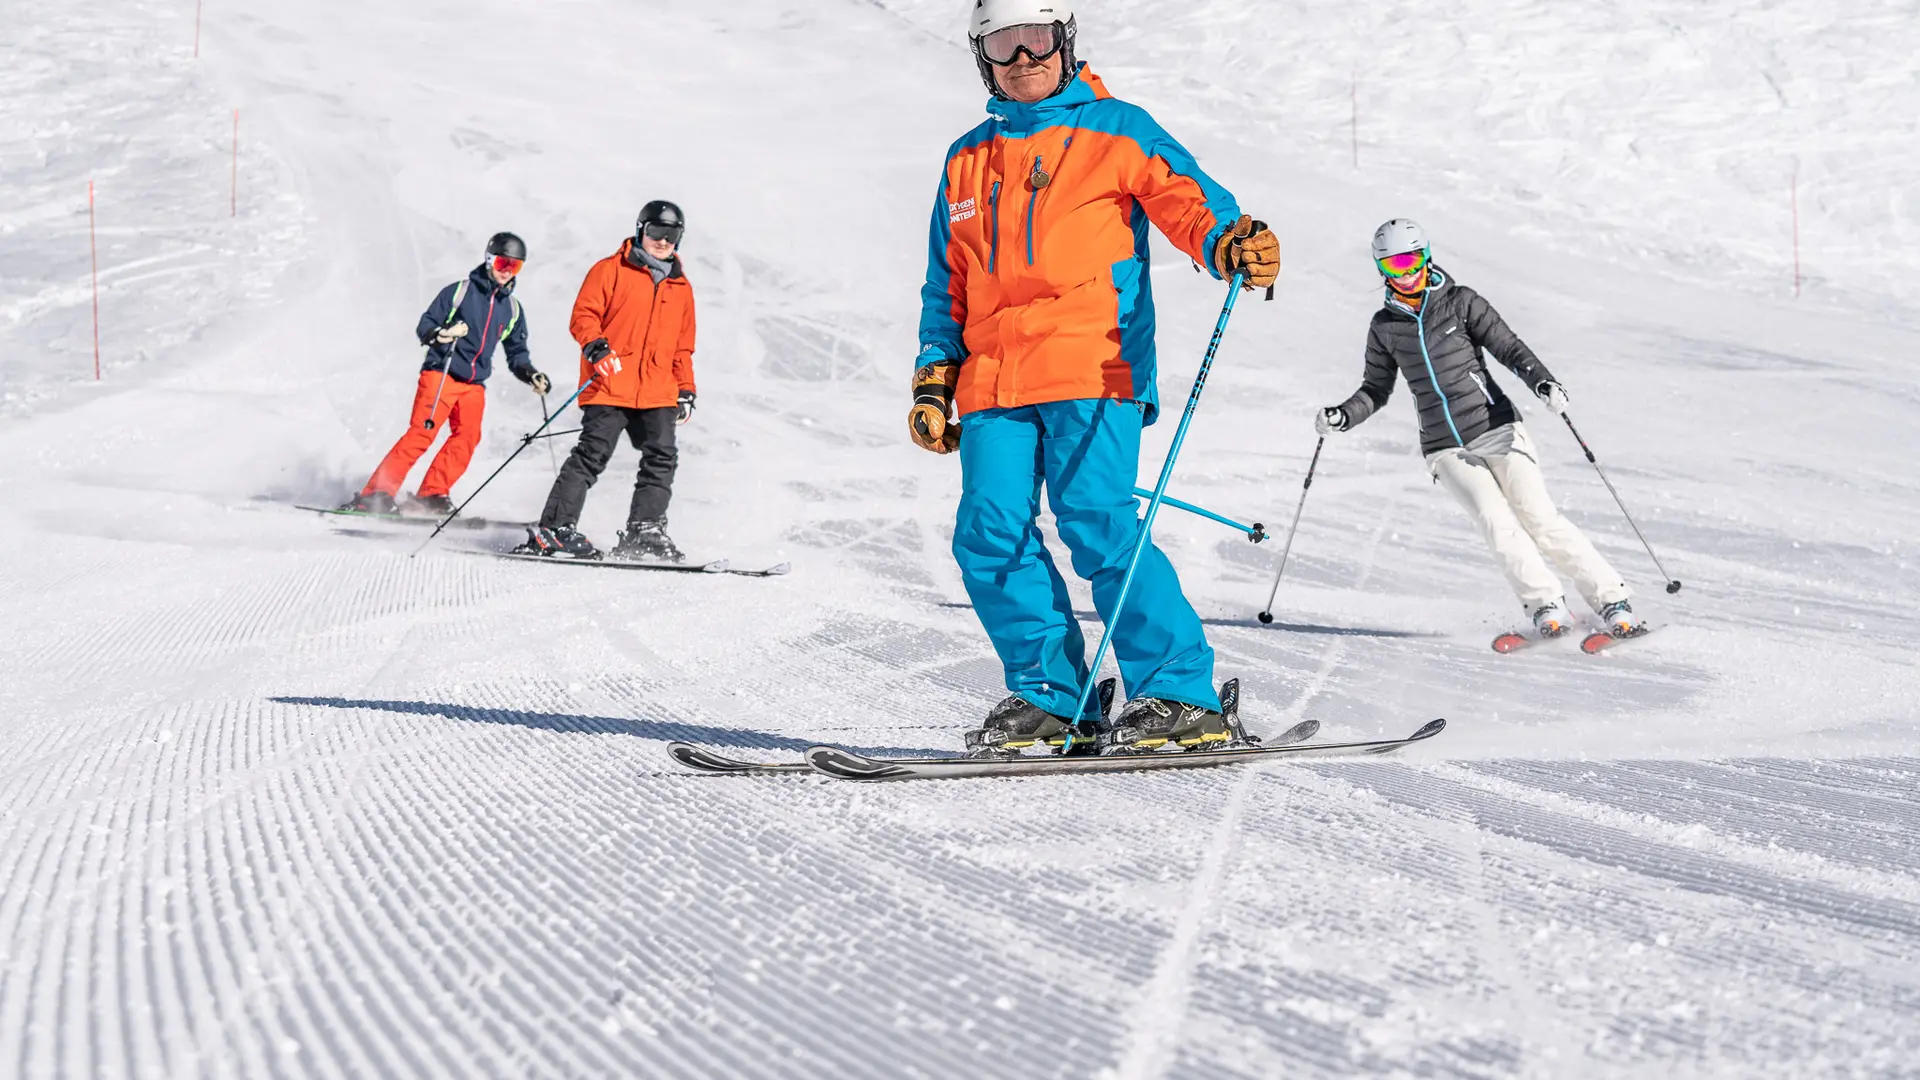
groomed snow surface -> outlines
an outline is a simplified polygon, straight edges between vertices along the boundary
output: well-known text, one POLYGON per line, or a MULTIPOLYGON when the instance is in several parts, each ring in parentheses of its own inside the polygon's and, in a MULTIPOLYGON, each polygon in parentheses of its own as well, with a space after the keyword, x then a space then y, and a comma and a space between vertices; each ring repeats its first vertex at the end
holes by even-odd
MULTIPOLYGON (((1272 627, 1257 624, 1279 548, 1170 511, 1158 529, 1259 732, 1317 718, 1329 737, 1390 737, 1445 715, 1447 733, 1399 759, 1098 777, 880 785, 687 774, 662 751, 675 738, 770 760, 828 740, 890 753, 941 753, 1003 691, 947 552, 958 467, 911 448, 902 429, 927 213, 942 149, 981 114, 956 0, 740 0, 718 5, 423 0, 209 5, 199 61, 187 2, 14 0, 0 47, 0 805, 0 1077, 1881 1077, 1920 1076, 1920 825, 1915 308, 1920 32, 1909 3, 1545 5, 1122 0, 1082 5, 1083 54, 1282 234, 1288 264, 1277 301, 1238 309, 1172 487, 1175 495, 1284 532, 1312 445, 1311 410, 1352 391, 1376 289, 1364 243, 1385 216, 1421 219, 1451 272, 1487 293, 1569 387, 1580 426, 1685 591, 1670 597, 1598 480, 1552 417, 1529 412, 1555 494, 1634 583, 1656 635, 1593 659, 1564 644, 1500 658, 1486 644, 1520 616, 1460 511, 1424 475, 1405 393, 1360 431, 1328 441, 1272 627), (417 311, 504 227, 532 246, 522 289, 536 363, 566 383, 575 363, 565 315, 580 278, 653 196, 680 200, 701 311, 700 410, 686 430, 671 531, 693 555, 795 564, 781 579, 572 571, 475 557, 512 533, 451 532, 414 559, 422 529, 332 524, 291 507, 348 495, 406 422, 417 311), (85 183, 98 191, 104 381, 93 384, 85 183), (1798 160, 1804 291, 1793 297, 1788 179, 1798 160), (228 206, 232 109, 242 110, 237 215, 228 206)), ((1223 293, 1163 246, 1157 268, 1164 398, 1182 402, 1223 293)), ((540 421, 537 399, 501 375, 465 495, 540 421)), ((535 516, 553 470, 535 445, 472 508, 495 521, 535 516)), ((587 532, 611 541, 634 460, 625 449, 588 505, 587 532)), ((1151 476, 1172 433, 1164 422, 1142 456, 1151 476)))

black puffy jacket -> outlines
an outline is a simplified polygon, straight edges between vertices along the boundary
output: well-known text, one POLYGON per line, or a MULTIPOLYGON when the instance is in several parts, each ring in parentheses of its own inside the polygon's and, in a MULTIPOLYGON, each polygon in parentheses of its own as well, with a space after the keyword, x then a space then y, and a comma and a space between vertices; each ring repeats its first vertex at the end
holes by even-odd
POLYGON ((1517 420, 1515 408, 1490 375, 1481 350, 1488 352, 1522 379, 1531 393, 1554 377, 1484 298, 1471 289, 1454 283, 1435 265, 1418 312, 1409 308, 1388 287, 1385 305, 1370 321, 1362 386, 1343 404, 1349 427, 1361 423, 1387 403, 1398 375, 1403 375, 1416 398, 1423 454, 1466 444, 1487 432, 1517 420))

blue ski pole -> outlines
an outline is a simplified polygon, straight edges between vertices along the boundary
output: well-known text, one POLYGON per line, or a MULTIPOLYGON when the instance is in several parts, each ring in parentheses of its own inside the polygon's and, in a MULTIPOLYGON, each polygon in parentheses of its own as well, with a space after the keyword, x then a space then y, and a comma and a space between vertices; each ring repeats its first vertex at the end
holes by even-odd
MULTIPOLYGON (((1120 619, 1140 557, 1149 541, 1152 525, 1165 498, 1166 490, 1211 368, 1245 278, 1244 272, 1235 272, 1229 284, 1229 290, 1170 447, 1142 519, 1122 583, 1073 714, 1076 724, 1082 716, 1097 683, 1101 666, 1110 647, 1114 629, 1120 619)), ((1070 729, 1061 752, 1070 750, 1074 741, 1070 729)))
MULTIPOLYGON (((1167 505, 1226 525, 1238 531, 1245 533, 1250 541, 1258 544, 1268 537, 1262 524, 1257 522, 1250 526, 1167 495, 1162 501, 1167 505)), ((1135 498, 1148 499, 1152 498, 1152 492, 1145 489, 1136 487, 1134 491, 1135 498)))
POLYGON ((465 507, 525 449, 541 436, 548 426, 592 384, 590 380, 582 383, 566 401, 548 417, 534 432, 522 437, 520 446, 464 500, 456 507, 436 526, 431 535, 409 557, 417 556, 422 551, 463 511, 465 507))

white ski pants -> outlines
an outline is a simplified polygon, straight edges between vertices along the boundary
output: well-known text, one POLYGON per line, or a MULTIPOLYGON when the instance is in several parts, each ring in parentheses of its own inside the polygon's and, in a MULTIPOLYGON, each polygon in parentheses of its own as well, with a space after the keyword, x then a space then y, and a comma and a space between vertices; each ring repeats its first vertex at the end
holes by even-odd
POLYGON ((1494 554, 1513 591, 1529 611, 1564 597, 1562 586, 1548 565, 1548 559, 1572 581, 1580 594, 1594 611, 1630 595, 1625 583, 1578 528, 1555 508, 1547 491, 1531 438, 1521 422, 1493 429, 1462 448, 1442 449, 1426 456, 1430 474, 1465 507, 1494 554))

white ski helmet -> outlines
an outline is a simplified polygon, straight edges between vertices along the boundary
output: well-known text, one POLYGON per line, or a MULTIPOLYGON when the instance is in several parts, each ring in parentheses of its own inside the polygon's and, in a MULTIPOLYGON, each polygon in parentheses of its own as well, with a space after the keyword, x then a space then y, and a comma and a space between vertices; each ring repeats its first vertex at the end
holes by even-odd
POLYGON ((968 22, 968 37, 982 81, 995 98, 1005 99, 994 79, 992 67, 983 54, 981 39, 991 33, 1011 26, 1059 24, 1060 29, 1060 52, 1063 58, 1061 81, 1054 93, 1064 88, 1076 74, 1075 46, 1077 25, 1070 0, 975 0, 968 22))
POLYGON ((1372 240, 1372 256, 1375 262, 1391 256, 1416 251, 1430 251, 1430 245, 1421 226, 1412 220, 1395 218, 1386 222, 1377 229, 1372 240))

